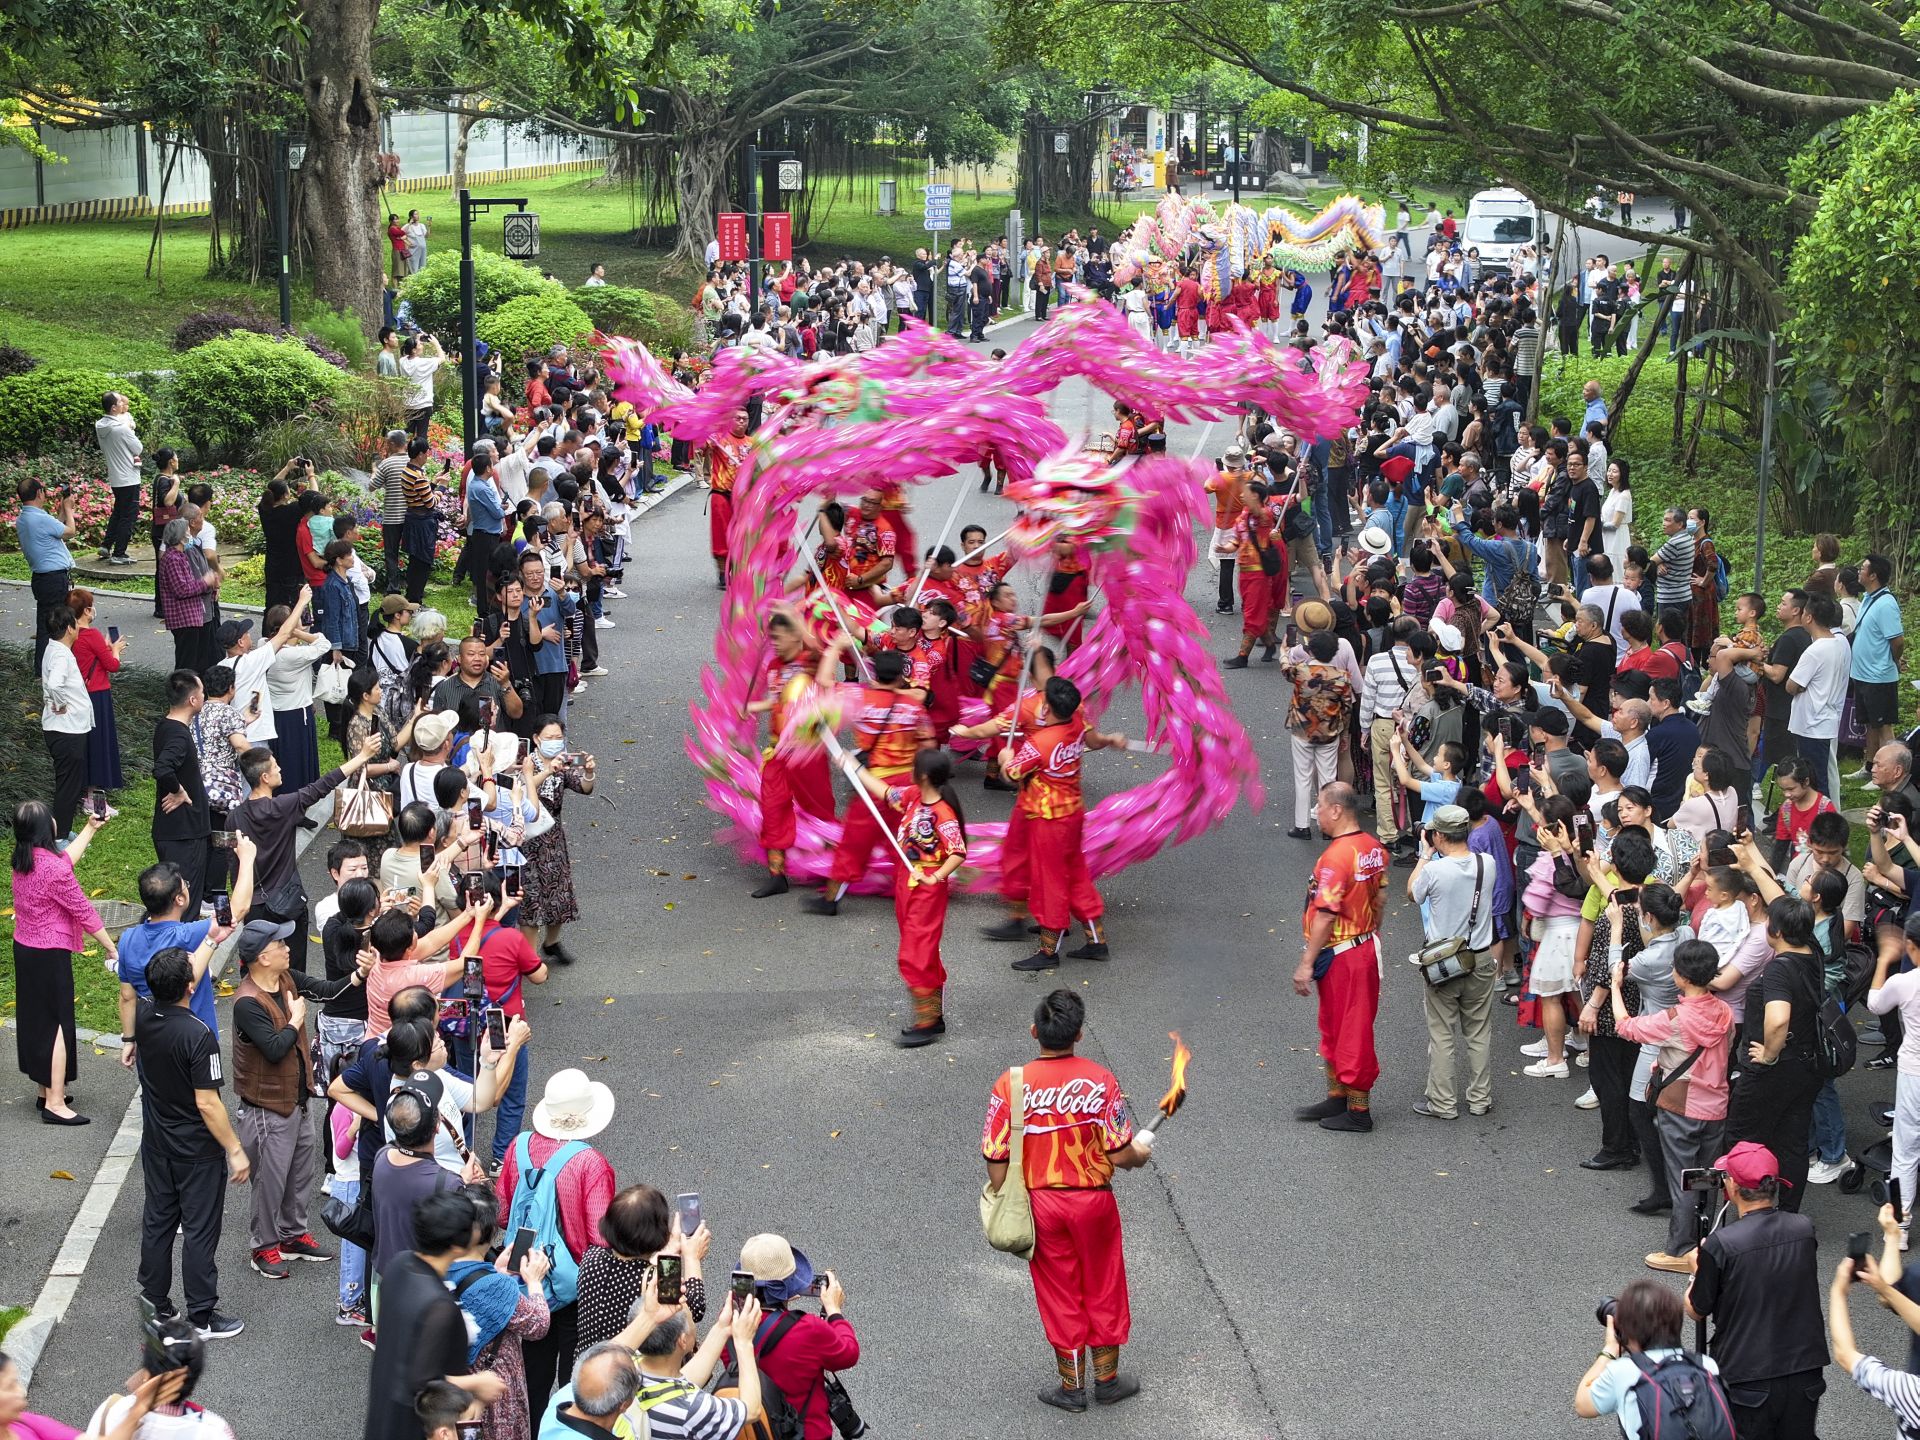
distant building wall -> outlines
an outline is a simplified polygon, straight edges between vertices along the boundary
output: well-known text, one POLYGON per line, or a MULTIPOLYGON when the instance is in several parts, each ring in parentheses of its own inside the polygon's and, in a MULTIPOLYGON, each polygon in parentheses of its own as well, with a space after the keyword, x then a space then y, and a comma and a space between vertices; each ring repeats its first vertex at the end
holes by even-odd
MULTIPOLYGON (((165 159, 155 138, 141 126, 79 132, 42 125, 39 138, 64 161, 42 162, 14 147, 0 148, 0 230, 53 221, 125 218, 153 214, 160 203, 165 159)), ((466 168, 470 184, 487 184, 593 167, 603 161, 609 147, 602 140, 541 134, 491 121, 480 121, 470 132, 466 168)), ((387 148, 400 156, 400 179, 391 189, 402 192, 445 186, 451 176, 458 121, 448 114, 425 112, 396 114, 387 119, 387 148)), ((204 214, 210 199, 210 177, 197 150, 181 149, 165 187, 165 210, 171 214, 204 214)))

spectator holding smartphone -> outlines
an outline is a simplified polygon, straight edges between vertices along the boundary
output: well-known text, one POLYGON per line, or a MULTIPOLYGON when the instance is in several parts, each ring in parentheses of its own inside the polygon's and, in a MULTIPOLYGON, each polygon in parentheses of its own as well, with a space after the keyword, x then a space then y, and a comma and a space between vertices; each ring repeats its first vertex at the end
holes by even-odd
MULTIPOLYGON (((1920 1306, 1894 1284, 1870 1256, 1859 1260, 1847 1255, 1837 1263, 1829 1294, 1828 1330, 1833 1362, 1848 1372, 1857 1386, 1892 1410, 1901 1440, 1920 1438, 1920 1375, 1913 1372, 1910 1357, 1908 1370, 1897 1370, 1860 1351, 1856 1344, 1848 1303, 1855 1280, 1867 1285, 1882 1305, 1896 1313, 1912 1332, 1920 1332, 1920 1306)), ((1892 1274, 1899 1277, 1898 1240, 1887 1246, 1894 1258, 1892 1274)), ((1883 1207, 1883 1229, 1890 1218, 1890 1207, 1883 1207)))

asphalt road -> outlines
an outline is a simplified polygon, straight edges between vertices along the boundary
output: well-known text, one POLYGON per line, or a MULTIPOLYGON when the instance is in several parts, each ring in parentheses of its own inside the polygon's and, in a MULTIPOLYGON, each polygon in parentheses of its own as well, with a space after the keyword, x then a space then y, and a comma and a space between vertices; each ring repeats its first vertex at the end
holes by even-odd
MULTIPOLYGON (((700 1192, 716 1238, 708 1272, 724 1276, 747 1235, 773 1228, 843 1276, 865 1359, 846 1379, 874 1435, 1048 1436, 1092 1429, 1114 1436, 1569 1435, 1572 1386, 1598 1347, 1593 1304, 1638 1274, 1665 1227, 1627 1213, 1645 1178, 1580 1171, 1599 1127, 1572 1103, 1582 1084, 1521 1078, 1520 1033, 1499 1011, 1494 1113, 1444 1124, 1412 1115, 1425 1073, 1420 981, 1403 962, 1418 922, 1398 895, 1391 910, 1374 1135, 1338 1136, 1292 1122, 1289 1108, 1320 1093, 1313 1006, 1288 986, 1313 843, 1291 840, 1282 681, 1258 662, 1226 683, 1262 754, 1269 805, 1106 884, 1115 959, 1035 978, 1008 971, 1012 948, 977 941, 973 926, 997 917, 985 900, 956 903, 948 928, 950 1034, 943 1045, 902 1053, 886 1037, 904 1021, 888 905, 855 899, 835 921, 802 914, 795 899, 750 900, 755 878, 721 845, 680 741, 716 613, 699 494, 688 490, 648 518, 604 654, 614 672, 578 702, 573 739, 599 756, 605 799, 571 797, 566 814, 585 915, 570 941, 584 961, 530 996, 535 1091, 554 1069, 576 1064, 614 1087, 620 1111, 600 1142, 623 1180, 700 1192), (1055 983, 1081 988, 1091 1015, 1085 1045, 1147 1106, 1165 1084, 1172 1028, 1195 1049, 1191 1103, 1166 1130, 1153 1165, 1118 1177, 1136 1325, 1123 1362, 1146 1386, 1126 1407, 1075 1420, 1036 1404, 1053 1371, 1022 1267, 986 1249, 977 1226, 979 1124, 994 1076, 1029 1053, 1030 1007, 1055 983)), ((359 1434, 369 1356, 333 1319, 334 1267, 300 1265, 290 1280, 267 1281, 245 1268, 245 1195, 232 1191, 221 1253, 221 1304, 249 1327, 217 1348, 198 1397, 246 1436, 349 1437, 359 1434)), ((85 1055, 77 1091, 100 1121, 75 1145, 35 1124, 24 1080, 7 1086, 0 1295, 31 1297, 128 1090, 113 1059, 85 1055), (82 1184, 41 1180, 58 1165, 82 1184)), ((34 1380, 34 1408, 76 1422, 131 1370, 139 1352, 133 1300, 142 1189, 135 1167, 34 1380)), ((1867 1202, 1824 1187, 1809 1197, 1830 1260, 1871 1217, 1867 1202)), ((1882 1433, 1886 1414, 1831 1371, 1827 1434, 1882 1433)), ((1858 1071, 1841 1085, 1856 1145, 1870 1139, 1868 1104, 1891 1099, 1891 1075, 1858 1071)), ((1895 1320, 1857 1304, 1862 1341, 1892 1359, 1905 1350, 1895 1320)), ((1187 593, 1230 654, 1238 621, 1211 614, 1212 574, 1198 572, 1187 593)), ((1055 403, 1069 429, 1105 414, 1102 400, 1076 382, 1055 403)), ((918 524, 930 537, 958 482, 945 478, 919 492, 918 524)), ((1091 756, 1090 789, 1130 783, 1133 757, 1091 756)), ((970 494, 962 517, 1000 528, 1007 502, 970 494)), ((136 657, 169 653, 128 605, 136 657)), ((970 812, 998 818, 1005 806, 967 782, 970 812)), ((25 617, 25 591, 4 589, 5 623, 25 617)), ((1201 437, 1187 429, 1172 444, 1187 454, 1201 437)))

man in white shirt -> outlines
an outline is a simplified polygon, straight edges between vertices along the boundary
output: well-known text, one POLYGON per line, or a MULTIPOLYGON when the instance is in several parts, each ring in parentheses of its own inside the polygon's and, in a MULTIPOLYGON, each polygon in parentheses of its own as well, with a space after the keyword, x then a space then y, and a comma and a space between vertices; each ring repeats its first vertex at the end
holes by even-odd
POLYGON ((1594 583, 1578 595, 1580 605, 1591 605, 1602 611, 1606 627, 1621 651, 1625 652, 1627 641, 1621 623, 1626 615, 1642 608, 1640 597, 1636 591, 1616 583, 1611 559, 1603 554, 1594 554, 1587 559, 1588 576, 1594 583))
POLYGON ((1831 799, 1840 795, 1834 752, 1851 663, 1848 642, 1838 631, 1841 619, 1839 603, 1829 595, 1815 595, 1809 600, 1807 628, 1813 638, 1788 676, 1785 687, 1790 697, 1789 729, 1799 754, 1809 762, 1815 786, 1831 799))
POLYGON ((406 429, 416 438, 425 440, 434 406, 434 374, 447 357, 434 335, 410 336, 403 341, 398 364, 403 384, 403 403, 406 408, 406 429))
POLYGON ((235 683, 231 704, 249 720, 245 734, 256 745, 264 745, 277 738, 267 676, 276 655, 289 642, 297 630, 298 618, 312 601, 311 587, 304 587, 281 628, 263 644, 255 645, 252 636, 254 622, 249 619, 231 619, 223 622, 216 634, 223 662, 233 667, 235 683))
POLYGON ((140 507, 142 444, 137 434, 126 395, 109 391, 102 398, 102 415, 95 423, 96 439, 105 460, 108 483, 113 493, 113 507, 98 557, 116 565, 133 564, 126 550, 135 529, 140 507))

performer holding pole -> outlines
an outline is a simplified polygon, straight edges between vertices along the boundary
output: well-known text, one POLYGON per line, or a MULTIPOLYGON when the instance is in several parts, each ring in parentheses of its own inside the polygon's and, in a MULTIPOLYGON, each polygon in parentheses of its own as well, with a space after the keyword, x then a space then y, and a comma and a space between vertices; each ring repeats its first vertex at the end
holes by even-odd
POLYGON ((732 434, 714 437, 707 446, 708 466, 710 547, 717 571, 716 589, 725 590, 729 575, 729 534, 733 513, 733 495, 740 471, 753 445, 748 429, 748 416, 745 408, 734 412, 732 434))
POLYGON ((1303 923, 1305 939, 1302 958, 1292 977, 1296 993, 1307 997, 1319 985, 1320 1054, 1325 1064, 1328 1094, 1324 1101, 1296 1108, 1295 1119, 1335 1132, 1367 1133, 1373 1129, 1368 1097, 1380 1074, 1374 1035, 1381 983, 1378 933, 1382 911, 1381 897, 1390 860, 1382 843, 1359 826, 1359 796, 1351 785, 1337 781, 1321 787, 1315 819, 1330 842, 1313 871, 1303 923))
POLYGON ((1057 968, 1059 945, 1073 918, 1082 922, 1087 940, 1068 957, 1104 961, 1111 957, 1101 922, 1105 906, 1088 873, 1082 840, 1085 814, 1080 772, 1082 754, 1089 748, 1126 748, 1125 735, 1096 731, 1081 712, 1081 694, 1071 681, 1057 675, 1045 682, 1043 724, 1028 733, 1012 735, 1001 753, 1001 772, 1017 780, 1028 776, 1015 806, 1026 813, 1030 906, 1041 931, 1037 952, 1011 964, 1014 970, 1032 972, 1057 968))
POLYGON ((893 784, 880 779, 843 751, 839 762, 853 784, 901 816, 895 837, 903 862, 895 867, 894 907, 899 933, 898 968, 912 1001, 912 1021, 894 1040, 902 1049, 926 1046, 946 1032, 942 996, 947 977, 940 952, 949 895, 949 878, 964 862, 966 854, 965 818, 952 784, 952 758, 941 750, 923 750, 914 757, 911 784, 893 784))
MULTIPOLYGON (((1048 1406, 1079 1413, 1088 1407, 1088 1373, 1095 1403, 1115 1404, 1139 1392, 1139 1381, 1118 1371, 1119 1351, 1130 1335, 1130 1310, 1120 1216, 1111 1185, 1114 1170, 1142 1167, 1152 1155, 1152 1131, 1136 1134, 1118 1079, 1106 1068, 1074 1054, 1084 1026, 1085 1006, 1077 992, 1055 989, 1037 1005, 1030 1033, 1041 1049, 1039 1057, 1021 1067, 1022 1177, 1030 1196, 1035 1240, 1029 1268, 1045 1333, 1055 1355, 1059 1383, 1037 1397, 1048 1406)), ((995 1083, 983 1127, 982 1151, 993 1190, 1007 1183, 1012 1145, 1012 1070, 995 1083)))
POLYGON ((803 625, 789 606, 778 606, 768 620, 766 629, 774 651, 766 672, 766 695, 744 706, 747 715, 770 714, 770 738, 762 757, 760 845, 766 850, 769 878, 752 894, 755 899, 787 893, 786 854, 797 838, 796 804, 815 816, 831 819, 834 813, 831 774, 825 754, 817 752, 804 759, 791 759, 775 749, 785 726, 786 707, 798 697, 799 689, 814 684, 820 658, 805 646, 803 625))
MULTIPOLYGON (((981 927, 981 935, 988 940, 1014 942, 1025 940, 1029 932, 1028 902, 1030 891, 1030 873, 1026 814, 1022 806, 1015 804, 1000 849, 999 892, 1009 911, 1007 918, 995 926, 981 927)), ((1033 648, 1017 699, 997 714, 972 726, 955 726, 951 731, 952 738, 996 740, 1000 737, 1029 733, 1040 725, 1045 712, 1044 686, 1057 670, 1054 652, 1047 646, 1033 648)))
MULTIPOLYGON (((911 774, 916 754, 932 746, 932 726, 920 696, 909 688, 908 656, 890 649, 872 657, 873 682, 864 686, 854 732, 854 748, 866 756, 864 767, 886 785, 903 785, 911 774)), ((850 804, 843 822, 842 833, 823 892, 806 901, 806 908, 815 914, 838 915, 838 903, 853 882, 864 876, 874 849, 900 824, 901 816, 882 802, 877 818, 868 804, 850 804)), ((854 650, 854 640, 844 632, 821 660, 817 683, 834 684, 845 653, 854 650)), ((896 858, 890 851, 887 863, 893 864, 896 858)))

